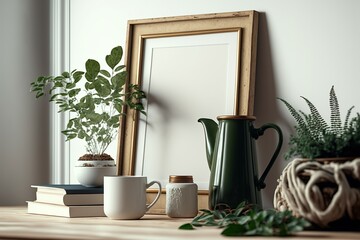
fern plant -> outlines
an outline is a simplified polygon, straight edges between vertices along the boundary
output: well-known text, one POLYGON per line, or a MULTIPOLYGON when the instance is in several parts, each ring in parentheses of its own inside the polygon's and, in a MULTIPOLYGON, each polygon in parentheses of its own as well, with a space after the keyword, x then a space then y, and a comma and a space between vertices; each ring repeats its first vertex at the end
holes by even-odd
POLYGON ((296 121, 295 134, 291 136, 289 144, 290 146, 289 150, 284 157, 288 159, 295 156, 312 159, 317 158, 340 157, 351 157, 360 156, 360 114, 358 113, 351 120, 350 118, 354 105, 348 110, 343 125, 342 122, 337 98, 333 85, 330 92, 329 106, 330 104, 330 125, 326 122, 312 102, 306 98, 302 97, 309 107, 310 113, 308 114, 300 110, 297 110, 285 100, 280 98, 296 121))

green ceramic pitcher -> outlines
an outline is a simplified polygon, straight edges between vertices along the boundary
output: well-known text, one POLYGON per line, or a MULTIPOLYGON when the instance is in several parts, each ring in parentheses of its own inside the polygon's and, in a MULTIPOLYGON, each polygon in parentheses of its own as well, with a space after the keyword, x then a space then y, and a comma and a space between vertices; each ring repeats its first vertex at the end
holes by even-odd
POLYGON ((227 115, 218 117, 219 125, 214 121, 210 119, 202 118, 198 120, 204 127, 206 143, 206 153, 209 167, 211 171, 209 186, 209 209, 213 209, 217 206, 228 206, 235 209, 239 203, 243 201, 256 204, 261 207, 262 205, 260 190, 266 187, 264 181, 270 169, 273 165, 278 155, 281 148, 283 139, 281 129, 276 125, 271 123, 265 124, 259 128, 254 128, 253 123, 256 118, 252 116, 227 115), (257 161, 255 153, 255 140, 264 134, 264 131, 271 128, 275 130, 278 135, 278 142, 275 151, 262 175, 258 179, 258 174, 257 161))

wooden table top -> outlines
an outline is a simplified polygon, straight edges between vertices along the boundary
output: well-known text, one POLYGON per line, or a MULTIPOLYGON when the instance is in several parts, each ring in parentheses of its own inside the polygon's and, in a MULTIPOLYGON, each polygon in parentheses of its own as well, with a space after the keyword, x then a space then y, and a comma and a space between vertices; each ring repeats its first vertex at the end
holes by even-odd
MULTIPOLYGON (((165 215, 145 215, 141 220, 112 220, 106 217, 76 218, 67 218, 28 214, 25 206, 20 207, 0 207, 0 239, 97 239, 155 239, 153 240, 186 239, 192 240, 201 239, 234 239, 226 237, 220 235, 221 229, 206 227, 191 231, 177 230, 180 225, 191 221, 191 219, 175 219, 169 218, 165 215)), ((340 232, 318 231, 302 231, 291 237, 297 240, 314 239, 360 240, 360 232, 340 232)), ((270 239, 267 237, 239 237, 235 239, 256 239, 260 240, 265 239, 270 239)), ((271 240, 283 240, 286 238, 271 237, 271 240)))

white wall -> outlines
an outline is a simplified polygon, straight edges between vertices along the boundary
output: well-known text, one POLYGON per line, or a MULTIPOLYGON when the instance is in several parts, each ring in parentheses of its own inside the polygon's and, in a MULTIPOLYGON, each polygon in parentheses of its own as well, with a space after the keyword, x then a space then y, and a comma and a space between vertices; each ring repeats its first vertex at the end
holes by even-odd
MULTIPOLYGON (((126 23, 128 19, 133 19, 246 10, 252 9, 260 12, 255 111, 258 126, 268 121, 281 125, 285 135, 284 152, 287 148, 288 137, 292 130, 293 121, 284 107, 275 98, 280 97, 287 99, 298 109, 306 106, 298 96, 303 95, 314 101, 324 115, 328 115, 328 93, 331 86, 335 85, 341 108, 344 113, 351 105, 357 105, 356 111, 359 111, 360 98, 357 91, 360 86, 358 66, 360 53, 360 29, 358 25, 360 18, 356 11, 360 8, 360 2, 355 0, 321 0, 315 1, 307 0, 297 1, 275 0, 271 1, 253 0, 225 0, 221 1, 199 0, 195 1, 177 0, 135 0, 129 1, 107 0, 71 0, 71 68, 81 68, 85 60, 89 58, 102 59, 114 45, 125 45, 126 23)), ((49 182, 49 170, 48 103, 44 100, 35 100, 33 95, 29 93, 29 83, 40 75, 49 73, 49 2, 38 0, 0 0, 0 54, 0 80, 2 85, 0 91, 1 126, 0 161, 0 205, 9 205, 24 204, 24 201, 33 199, 33 191, 29 188, 30 184, 45 183, 49 182)), ((267 179, 268 188, 263 193, 264 206, 271 206, 272 196, 279 174, 286 163, 281 157, 267 179)), ((275 135, 267 134, 258 144, 260 171, 264 168, 269 155, 274 147, 275 135)), ((83 153, 83 143, 73 142, 71 154, 74 159, 83 153)), ((110 154, 116 155, 115 143, 110 150, 110 154)))
POLYGON ((49 143, 48 130, 49 126, 48 113, 49 104, 44 100, 35 100, 34 94, 29 93, 31 81, 41 74, 49 74, 49 1, 35 0, 22 1, 18 0, 0 0, 0 84, 0 117, 1 121, 0 128, 0 205, 25 205, 25 201, 34 199, 34 191, 30 188, 31 184, 49 183, 49 143))
MULTIPOLYGON (((113 46, 120 45, 124 46, 128 19, 135 19, 232 11, 253 10, 260 11, 258 42, 255 113, 257 126, 267 122, 274 122, 282 127, 285 137, 285 142, 282 154, 287 148, 287 142, 294 123, 285 108, 275 97, 281 97, 287 99, 297 108, 304 108, 305 105, 299 96, 304 95, 314 102, 323 114, 328 116, 328 92, 334 84, 343 113, 352 105, 357 105, 356 111, 360 111, 360 96, 358 92, 360 85, 359 59, 360 53, 360 16, 357 12, 360 8, 360 1, 354 0, 320 0, 316 1, 308 0, 295 1, 281 0, 266 1, 262 0, 224 0, 220 1, 210 0, 133 0, 129 1, 109 0, 71 0, 71 68, 83 68, 83 64, 87 58, 102 59, 113 46)), ((272 197, 277 179, 286 163, 282 156, 271 171, 267 181, 267 187, 263 193, 263 200, 265 208, 272 206, 272 197)), ((260 171, 264 168, 273 150, 276 139, 274 134, 269 133, 263 139, 258 141, 258 159, 260 163, 260 171)), ((72 145, 71 154, 75 160, 83 152, 83 144, 77 143, 72 145)), ((113 147, 110 153, 116 155, 116 148, 113 147)))

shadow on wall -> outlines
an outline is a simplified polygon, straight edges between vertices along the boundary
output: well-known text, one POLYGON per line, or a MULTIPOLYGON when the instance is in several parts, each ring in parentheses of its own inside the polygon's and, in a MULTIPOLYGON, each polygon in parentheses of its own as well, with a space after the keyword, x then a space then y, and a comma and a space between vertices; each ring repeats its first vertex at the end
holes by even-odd
POLYGON ((0 29, 2 29, 2 42, 0 49, 2 56, 0 60, 0 77, 2 84, 0 91, 0 110, 2 114, 0 130, 1 134, 0 157, 0 206, 7 205, 25 205, 27 200, 35 200, 35 192, 29 185, 34 184, 42 184, 49 183, 49 104, 46 99, 36 100, 34 94, 29 92, 30 84, 37 76, 49 73, 49 2, 40 0, 31 0, 27 1, 0 1, 0 29))
MULTIPOLYGON (((287 163, 284 159, 284 154, 287 149, 287 146, 289 138, 289 131, 291 127, 287 126, 285 121, 278 109, 275 77, 273 68, 271 47, 266 17, 265 13, 259 13, 259 26, 258 33, 257 56, 255 91, 254 110, 254 115, 256 116, 255 127, 258 127, 269 122, 277 124, 282 130, 284 137, 282 148, 276 161, 265 180, 266 188, 262 190, 262 199, 264 208, 273 208, 273 194, 277 185, 277 181, 283 169, 287 163)), ((278 140, 277 133, 273 130, 267 130, 263 136, 256 141, 257 145, 257 157, 259 169, 259 175, 262 174, 275 150, 278 140)))

